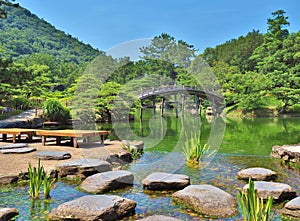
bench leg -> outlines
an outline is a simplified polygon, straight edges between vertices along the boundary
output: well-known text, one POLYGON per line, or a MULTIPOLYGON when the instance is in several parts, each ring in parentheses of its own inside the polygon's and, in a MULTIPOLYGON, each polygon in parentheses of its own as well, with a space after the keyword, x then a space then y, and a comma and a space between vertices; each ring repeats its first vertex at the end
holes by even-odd
POLYGON ((78 142, 76 137, 71 137, 71 144, 72 144, 74 148, 78 148, 78 142))
POLYGON ((31 134, 27 134, 28 136, 28 142, 32 142, 33 138, 33 135, 31 134))
POLYGON ((13 143, 16 143, 16 136, 17 135, 13 134, 13 143))
POLYGON ((104 135, 100 135, 102 145, 103 143, 104 145, 104 135))
POLYGON ((2 134, 2 139, 3 141, 7 141, 7 134, 2 134))
POLYGON ((46 136, 42 136, 42 145, 45 146, 46 144, 46 136))
POLYGON ((59 145, 61 144, 61 137, 57 136, 56 139, 56 144, 59 145))

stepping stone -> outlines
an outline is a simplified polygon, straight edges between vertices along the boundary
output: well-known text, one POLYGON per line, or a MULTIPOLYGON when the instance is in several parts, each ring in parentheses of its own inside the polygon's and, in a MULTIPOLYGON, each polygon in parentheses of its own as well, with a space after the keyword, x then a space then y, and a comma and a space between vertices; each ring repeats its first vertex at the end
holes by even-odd
POLYGON ((8 149, 21 148, 28 147, 28 144, 24 143, 16 143, 14 144, 8 144, 0 146, 0 150, 8 149))
MULTIPOLYGON (((270 196, 273 196, 274 200, 279 201, 281 201, 295 198, 296 197, 296 193, 294 189, 288 185, 283 183, 274 182, 258 181, 254 181, 254 188, 257 189, 257 193, 258 197, 263 197, 261 198, 266 199, 270 196)), ((243 191, 246 192, 248 188, 249 184, 248 184, 243 187, 243 191)))
POLYGON ((0 150, 1 153, 4 154, 18 154, 29 153, 37 150, 35 149, 37 148, 26 147, 22 147, 24 148, 8 149, 0 150))
POLYGON ((135 212, 136 203, 132 200, 113 195, 87 195, 79 198, 62 204, 52 210, 49 215, 50 220, 66 220, 66 217, 72 217, 72 220, 99 220, 112 221, 119 220, 123 218, 134 214, 135 212))
POLYGON ((90 176, 83 181, 80 186, 81 189, 87 192, 92 193, 101 193, 125 187, 133 184, 134 177, 132 173, 128 171, 123 170, 119 170, 117 171, 107 171, 109 172, 100 173, 90 176))
POLYGON ((12 219, 19 214, 18 210, 14 208, 0 208, 0 221, 7 221, 12 219))
POLYGON ((182 189, 190 184, 190 179, 188 176, 180 174, 175 174, 160 172, 155 172, 149 175, 144 179, 142 181, 143 188, 151 190, 175 190, 182 189))
POLYGON ((32 157, 35 158, 42 160, 62 160, 69 159, 71 158, 71 154, 69 152, 53 151, 42 151, 38 152, 32 157))
POLYGON ((131 151, 133 149, 137 149, 139 151, 143 151, 144 147, 144 143, 145 142, 141 141, 132 140, 134 141, 125 140, 120 141, 122 142, 122 144, 130 146, 131 151))
POLYGON ((10 175, 0 175, 0 183, 1 185, 5 185, 14 183, 18 181, 18 176, 10 175))
POLYGON ((255 167, 253 168, 243 169, 237 173, 238 178, 246 180, 249 180, 249 178, 256 181, 263 181, 274 180, 278 177, 277 176, 276 172, 273 171, 265 168, 255 167))
POLYGON ((105 161, 98 159, 88 159, 84 158, 82 159, 78 159, 71 161, 62 163, 57 165, 58 175, 61 177, 65 177, 69 175, 75 175, 83 177, 87 177, 100 172, 104 172, 111 171, 112 169, 112 165, 106 161, 105 161))
POLYGON ((236 198, 221 189, 218 188, 211 185, 189 185, 182 190, 175 192, 172 196, 173 201, 177 203, 182 204, 187 208, 193 209, 193 211, 211 218, 223 218, 230 217, 234 216, 238 214, 238 208, 236 198))
POLYGON ((140 221, 180 221, 182 220, 178 219, 168 216, 160 215, 153 215, 155 216, 151 216, 141 219, 138 220, 140 221))
POLYGON ((284 208, 281 211, 281 212, 283 215, 297 217, 299 220, 300 218, 300 197, 298 197, 294 199, 285 204, 284 208))

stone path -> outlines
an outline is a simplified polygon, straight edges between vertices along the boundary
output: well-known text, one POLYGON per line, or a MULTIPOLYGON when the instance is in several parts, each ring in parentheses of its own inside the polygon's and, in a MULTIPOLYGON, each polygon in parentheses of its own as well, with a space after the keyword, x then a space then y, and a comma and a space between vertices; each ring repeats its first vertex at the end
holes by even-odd
MULTIPOLYGON (((0 128, 19 127, 23 125, 21 124, 25 124, 27 123, 35 118, 36 118, 36 113, 35 109, 31 109, 33 110, 28 110, 18 115, 14 116, 12 116, 4 120, 0 120, 0 128)), ((38 115, 42 114, 41 113, 41 110, 38 110, 38 115)))

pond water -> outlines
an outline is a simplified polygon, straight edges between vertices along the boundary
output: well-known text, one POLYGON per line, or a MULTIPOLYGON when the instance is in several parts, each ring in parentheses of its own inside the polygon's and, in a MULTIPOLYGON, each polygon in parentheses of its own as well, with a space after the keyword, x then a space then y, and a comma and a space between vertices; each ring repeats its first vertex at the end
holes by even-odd
MULTIPOLYGON (((128 124, 113 125, 112 139, 118 136, 124 139, 131 137, 142 139, 145 143, 145 153, 134 162, 123 166, 123 168, 132 171, 135 176, 135 184, 131 187, 109 193, 132 199, 137 202, 136 215, 127 219, 132 220, 155 214, 169 215, 184 220, 206 220, 200 216, 173 203, 171 198, 172 192, 152 192, 143 190, 140 181, 151 172, 160 171, 185 174, 190 176, 192 184, 210 184, 220 188, 236 196, 238 191, 247 183, 236 178, 236 173, 241 169, 256 166, 272 169, 278 173, 278 181, 290 184, 299 194, 300 173, 298 168, 292 168, 278 160, 269 158, 272 146, 299 143, 300 118, 264 118, 242 119, 211 119, 190 117, 177 119, 169 114, 162 118, 153 119, 150 113, 142 124, 138 121, 128 124), (201 129, 201 141, 216 145, 214 150, 199 167, 188 167, 180 150, 184 142, 184 137, 197 127, 201 129)), ((58 181, 51 193, 52 199, 48 201, 40 200, 33 201, 28 198, 28 186, 6 187, 0 187, 0 207, 14 207, 18 209, 21 215, 16 220, 45 220, 47 213, 60 204, 87 194, 77 190, 76 185, 58 181)), ((281 220, 278 211, 284 203, 275 206, 275 215, 274 220, 281 220)), ((99 125, 99 128, 112 128, 111 124, 99 125)), ((239 216, 221 220, 241 220, 240 214, 239 216)))

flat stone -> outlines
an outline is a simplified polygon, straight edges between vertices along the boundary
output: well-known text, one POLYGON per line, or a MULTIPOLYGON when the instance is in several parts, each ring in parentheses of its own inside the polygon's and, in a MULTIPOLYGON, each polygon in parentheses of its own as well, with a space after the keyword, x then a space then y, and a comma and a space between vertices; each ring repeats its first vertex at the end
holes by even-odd
POLYGON ((19 214, 18 210, 15 208, 0 208, 0 221, 6 221, 10 220, 19 214))
POLYGON ((12 175, 0 175, 0 183, 1 185, 5 185, 14 183, 18 181, 18 176, 12 175))
POLYGON ((284 215, 296 217, 300 218, 300 197, 298 197, 294 199, 285 204, 284 208, 281 211, 282 214, 284 215))
POLYGON ((108 162, 103 160, 97 159, 89 159, 83 158, 85 159, 77 159, 72 161, 66 162, 59 164, 56 166, 59 173, 57 174, 61 177, 65 177, 69 175, 77 175, 83 177, 87 177, 94 174, 104 172, 111 171, 112 169, 112 165, 108 162))
POLYGON ((190 179, 188 176, 180 174, 175 174, 160 172, 155 172, 149 175, 144 179, 142 181, 143 188, 153 190, 167 190, 165 189, 171 190, 175 190, 182 189, 190 184, 190 179))
MULTIPOLYGON (((281 201, 295 198, 296 197, 296 193, 294 189, 288 185, 283 183, 274 182, 258 181, 254 181, 254 188, 257 189, 257 193, 258 197, 262 197, 263 199, 267 199, 268 197, 273 196, 274 200, 279 201, 281 201)), ((247 191, 249 185, 248 184, 244 186, 243 190, 244 192, 247 191)))
POLYGON ((28 147, 28 144, 24 143, 11 143, 13 144, 8 144, 0 146, 0 150, 8 149, 21 148, 28 147))
POLYGON ((115 171, 110 171, 102 173, 95 174, 86 178, 81 184, 80 187, 83 190, 90 193, 101 193, 125 187, 133 184, 134 177, 132 173, 128 171, 122 170, 119 170, 115 171))
POLYGON ((272 149, 272 150, 270 155, 274 158, 278 158, 288 162, 300 162, 300 145, 298 144, 296 144, 294 145, 273 146, 272 149))
POLYGON ((186 207, 192 209, 193 211, 211 218, 220 218, 231 217, 238 214, 238 209, 236 198, 221 189, 218 188, 211 185, 190 185, 181 190, 176 192, 172 195, 173 201, 182 204, 186 207))
POLYGON ((142 141, 138 141, 134 140, 132 141, 126 140, 122 140, 121 142, 126 145, 130 146, 130 149, 137 149, 139 151, 143 151, 144 147, 144 142, 142 141))
POLYGON ((38 152, 32 157, 35 158, 43 160, 62 160, 69 159, 71 158, 71 154, 69 152, 55 151, 42 151, 38 152))
POLYGON ((277 177, 277 176, 276 172, 273 171, 265 168, 255 167, 253 168, 243 169, 237 173, 238 178, 246 180, 249 180, 250 177, 252 180, 261 181, 275 180, 277 177))
POLYGON ((8 149, 0 150, 1 153, 4 154, 20 154, 29 153, 37 150, 35 149, 37 148, 28 147, 24 147, 24 148, 8 149))
POLYGON ((141 219, 138 220, 140 221, 180 221, 182 220, 178 219, 168 216, 160 215, 153 215, 155 216, 151 216, 141 219))
POLYGON ((69 220, 86 221, 103 220, 108 221, 112 221, 119 220, 127 216, 133 215, 135 212, 136 203, 132 200, 113 195, 87 195, 79 198, 62 204, 52 210, 48 216, 50 220, 63 221, 67 220, 66 216, 67 217, 73 217, 69 220))

